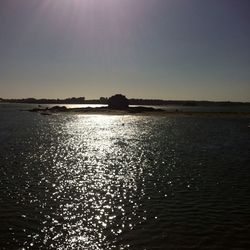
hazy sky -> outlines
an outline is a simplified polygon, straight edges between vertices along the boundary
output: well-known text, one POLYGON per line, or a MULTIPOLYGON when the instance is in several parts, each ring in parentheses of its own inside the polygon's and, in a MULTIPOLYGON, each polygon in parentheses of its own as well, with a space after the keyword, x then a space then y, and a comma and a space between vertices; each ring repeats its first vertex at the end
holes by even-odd
POLYGON ((250 101, 250 0, 0 0, 0 97, 5 98, 35 97, 58 98, 84 96, 88 99, 103 96, 109 96, 116 93, 123 93, 129 97, 175 99, 250 101))

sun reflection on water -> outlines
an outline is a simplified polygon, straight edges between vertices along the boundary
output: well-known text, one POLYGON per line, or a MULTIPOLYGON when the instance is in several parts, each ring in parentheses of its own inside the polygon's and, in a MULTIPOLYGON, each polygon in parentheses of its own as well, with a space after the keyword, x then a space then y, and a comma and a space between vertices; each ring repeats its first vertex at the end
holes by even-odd
POLYGON ((171 248, 182 249, 207 248, 244 249, 249 242, 249 224, 245 216, 249 214, 249 199, 246 198, 249 191, 249 140, 246 119, 231 119, 179 117, 109 116, 88 116, 73 114, 63 114, 42 116, 23 112, 18 123, 15 116, 10 116, 12 122, 5 123, 10 127, 11 135, 0 147, 0 220, 0 249, 88 249, 92 250, 115 249, 166 249, 171 248), (211 126, 216 122, 219 126, 211 126), (22 121, 24 126, 19 127, 22 121), (221 149, 224 153, 221 158, 221 149))
POLYGON ((137 145, 139 140, 136 128, 130 122, 130 118, 125 116, 86 116, 76 115, 74 120, 68 121, 58 132, 58 140, 48 151, 44 156, 47 160, 47 154, 54 155, 50 178, 51 178, 53 192, 50 195, 50 204, 53 210, 53 217, 49 216, 44 222, 43 232, 46 236, 44 240, 45 244, 58 249, 69 249, 76 248, 81 246, 85 249, 111 249, 115 247, 114 241, 121 233, 132 229, 134 222, 140 220, 140 218, 131 218, 137 216, 136 210, 139 209, 139 202, 143 195, 143 186, 141 179, 142 167, 143 163, 138 152, 137 145))

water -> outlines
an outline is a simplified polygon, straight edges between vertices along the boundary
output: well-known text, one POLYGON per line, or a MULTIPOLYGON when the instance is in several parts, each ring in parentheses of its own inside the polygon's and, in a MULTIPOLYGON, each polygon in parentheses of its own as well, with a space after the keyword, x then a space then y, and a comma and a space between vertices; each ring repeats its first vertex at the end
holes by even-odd
POLYGON ((113 249, 250 249, 250 168, 250 118, 187 117, 121 116, 62 114, 48 116, 18 111, 28 106, 22 105, 0 105, 0 249, 88 249, 92 250, 113 249))

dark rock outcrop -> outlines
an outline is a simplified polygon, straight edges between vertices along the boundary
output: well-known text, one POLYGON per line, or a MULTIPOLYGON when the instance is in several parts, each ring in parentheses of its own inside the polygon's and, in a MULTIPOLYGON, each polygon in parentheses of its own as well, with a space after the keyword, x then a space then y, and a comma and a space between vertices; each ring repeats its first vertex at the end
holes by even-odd
POLYGON ((48 108, 34 108, 30 110, 27 111, 34 112, 51 112, 55 113, 60 112, 64 112, 68 111, 67 107, 63 106, 54 106, 50 108, 46 107, 48 108))
POLYGON ((55 106, 49 109, 49 110, 53 112, 63 112, 67 111, 67 108, 64 106, 55 106))
POLYGON ((137 106, 139 107, 134 107, 128 108, 128 112, 131 113, 136 113, 134 114, 138 113, 153 112, 164 112, 164 110, 162 109, 156 109, 152 107, 147 107, 137 106))
POLYGON ((108 100, 108 108, 112 109, 121 110, 127 110, 129 106, 129 102, 127 98, 123 95, 119 94, 115 94, 117 95, 111 96, 108 100))

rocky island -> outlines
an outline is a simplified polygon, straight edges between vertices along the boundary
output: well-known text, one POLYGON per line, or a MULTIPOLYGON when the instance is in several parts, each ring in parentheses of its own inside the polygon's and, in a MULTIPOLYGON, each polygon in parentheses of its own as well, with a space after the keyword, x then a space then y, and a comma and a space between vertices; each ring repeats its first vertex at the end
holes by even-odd
POLYGON ((79 108, 68 108, 64 106, 56 106, 49 108, 48 107, 44 108, 40 107, 29 110, 27 111, 33 112, 37 112, 43 115, 50 115, 54 113, 69 113, 69 112, 73 113, 98 114, 126 114, 155 113, 155 112, 159 113, 163 113, 166 112, 162 109, 155 109, 157 108, 139 106, 135 107, 129 107, 129 101, 126 97, 126 96, 119 94, 115 94, 117 95, 111 96, 108 100, 108 106, 106 107, 97 107, 91 108, 93 107, 79 108))
POLYGON ((73 113, 84 114, 117 115, 159 115, 163 116, 167 115, 184 116, 200 116, 207 117, 213 116, 224 117, 250 117, 250 112, 206 112, 182 111, 177 109, 173 110, 166 110, 158 108, 143 106, 132 106, 134 107, 129 106, 129 101, 126 96, 119 94, 110 97, 107 101, 108 105, 101 107, 95 107, 73 108, 68 108, 65 106, 54 106, 50 108, 48 107, 43 108, 40 104, 38 108, 34 108, 27 111, 40 113, 42 115, 49 115, 61 113, 73 113))

